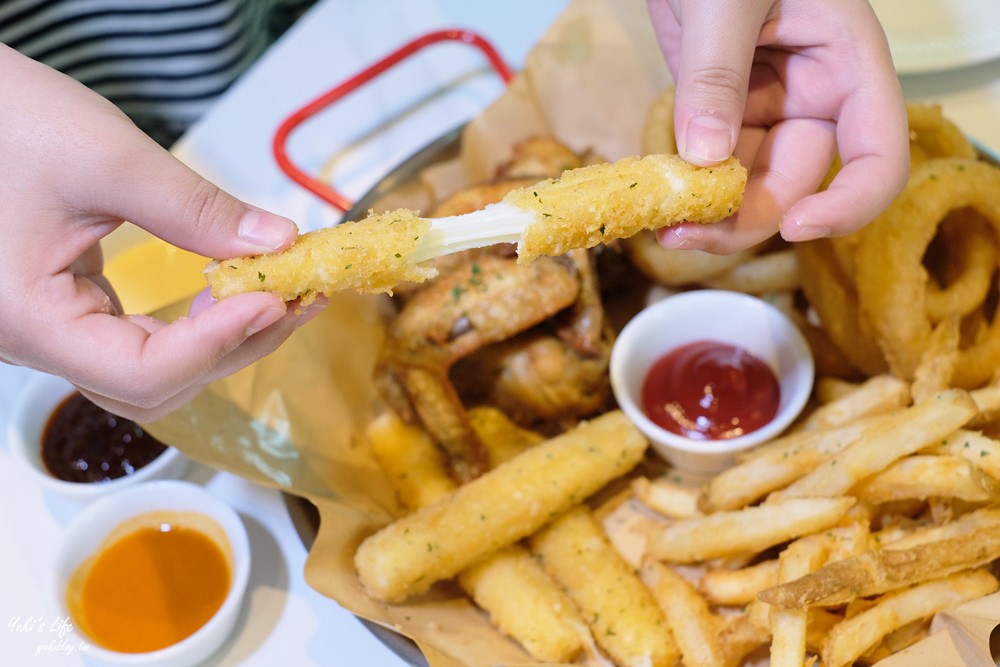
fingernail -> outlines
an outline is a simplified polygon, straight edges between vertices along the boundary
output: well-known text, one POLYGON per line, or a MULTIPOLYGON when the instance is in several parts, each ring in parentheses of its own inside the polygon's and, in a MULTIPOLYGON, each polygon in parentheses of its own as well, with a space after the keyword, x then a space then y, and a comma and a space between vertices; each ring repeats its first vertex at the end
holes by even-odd
POLYGON ((684 138, 684 145, 679 152, 683 158, 697 162, 705 162, 716 163, 727 159, 731 154, 733 139, 732 127, 726 122, 713 116, 699 116, 689 119, 684 138))
POLYGON ((687 228, 683 225, 678 225, 659 229, 656 233, 657 240, 662 247, 673 250, 700 249, 700 245, 694 242, 687 233, 687 228))
POLYGON ((280 320, 286 313, 286 308, 283 306, 272 306, 258 314, 246 327, 246 332, 247 338, 270 326, 280 320))
POLYGON ((326 297, 320 296, 311 304, 301 309, 294 324, 296 328, 300 327, 315 318, 324 311, 327 305, 326 297))
POLYGON ((203 311, 215 302, 215 300, 211 293, 211 288, 205 288, 194 297, 189 307, 188 317, 193 317, 203 311))
POLYGON ((820 225, 812 225, 806 224, 799 220, 785 220, 781 225, 781 237, 787 241, 794 242, 808 241, 822 238, 826 238, 832 234, 832 229, 826 226, 820 225))
POLYGON ((297 229, 294 223, 285 218, 257 210, 251 209, 244 214, 239 224, 238 233, 239 238, 258 247, 262 251, 273 251, 283 247, 296 235, 297 229))

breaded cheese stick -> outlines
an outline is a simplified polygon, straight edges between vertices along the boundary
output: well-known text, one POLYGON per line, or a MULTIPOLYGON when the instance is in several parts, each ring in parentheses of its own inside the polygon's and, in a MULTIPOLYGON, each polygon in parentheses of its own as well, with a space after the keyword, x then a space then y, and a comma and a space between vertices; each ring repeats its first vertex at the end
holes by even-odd
POLYGON ((531 550, 541 558, 545 571, 564 587, 569 595, 577 604, 590 625, 595 642, 619 667, 672 667, 678 663, 680 652, 663 613, 652 594, 633 569, 618 553, 589 509, 583 505, 577 505, 530 538, 531 550))
POLYGON ((499 630, 522 645, 534 658, 556 663, 571 662, 584 654, 592 640, 588 629, 573 601, 544 570, 536 558, 524 546, 512 545, 489 556, 462 571, 457 577, 460 585, 479 607, 488 613, 491 621, 499 630))
POLYGON ((588 421, 525 452, 457 489, 455 493, 390 524, 366 539, 356 551, 355 562, 361 582, 369 594, 384 601, 396 602, 426 591, 436 581, 450 578, 482 558, 533 533, 550 520, 632 469, 642 458, 647 446, 647 440, 620 411, 612 411, 588 421))
POLYGON ((386 476, 398 499, 407 510, 413 510, 433 503, 454 492, 457 485, 448 473, 441 451, 426 433, 420 428, 406 423, 394 413, 387 411, 377 416, 367 427, 366 434, 372 452, 386 476))
POLYGON ((364 292, 389 292, 400 282, 421 282, 437 274, 425 261, 462 250, 502 243, 516 243, 520 260, 527 261, 541 255, 560 255, 572 249, 593 247, 600 243, 681 222, 713 223, 732 215, 741 204, 747 177, 746 170, 734 157, 712 168, 695 167, 674 155, 649 155, 567 170, 560 177, 510 191, 501 201, 468 214, 429 219, 403 208, 301 235, 292 246, 280 253, 213 262, 205 271, 215 299, 251 291, 269 291, 288 301, 301 297, 307 303, 317 294, 353 289, 364 292))
MULTIPOLYGON (((459 573, 458 582, 480 608, 488 613, 492 622, 499 630, 519 643, 536 659, 557 663, 570 662, 583 652, 589 642, 588 631, 572 601, 543 570, 539 562, 521 545, 513 545, 487 557, 459 573)), ((367 429, 372 450, 404 505, 413 510, 432 503, 454 492, 456 485, 448 473, 439 451, 431 439, 419 428, 405 423, 392 413, 388 412, 377 417, 367 429)))

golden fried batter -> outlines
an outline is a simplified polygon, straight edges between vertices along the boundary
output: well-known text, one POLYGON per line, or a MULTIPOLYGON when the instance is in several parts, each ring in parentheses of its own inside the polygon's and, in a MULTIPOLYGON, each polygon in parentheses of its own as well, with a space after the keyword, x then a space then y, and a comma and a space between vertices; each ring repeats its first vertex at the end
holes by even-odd
POLYGON ((288 301, 301 296, 307 302, 315 293, 351 289, 369 292, 390 292, 398 282, 426 280, 436 274, 436 269, 421 264, 435 257, 471 248, 517 241, 519 260, 526 261, 542 255, 559 255, 576 248, 588 248, 616 238, 626 238, 644 229, 652 229, 681 222, 715 223, 734 213, 741 204, 747 173, 734 157, 713 168, 698 168, 673 155, 649 155, 567 170, 562 176, 509 192, 501 202, 465 215, 432 219, 419 218, 415 213, 402 209, 302 235, 294 245, 282 253, 219 262, 205 272, 216 299, 249 291, 272 291, 288 301))
POLYGON ((287 249, 280 253, 220 261, 210 266, 205 272, 214 297, 219 298, 252 291, 269 291, 288 301, 300 298, 305 306, 319 294, 351 289, 366 292, 390 292, 395 285, 404 281, 423 282, 437 273, 433 267, 416 265, 409 259, 429 229, 431 223, 404 208, 353 222, 347 222, 321 231, 303 234, 287 249))
POLYGON ((523 261, 541 255, 558 255, 575 248, 593 247, 610 239, 627 238, 644 229, 653 229, 682 222, 710 223, 719 221, 733 214, 740 205, 746 181, 746 171, 734 157, 713 168, 696 167, 673 155, 653 155, 640 158, 626 158, 610 164, 598 164, 564 172, 561 177, 549 180, 530 188, 522 188, 509 192, 502 201, 519 209, 534 211, 535 218, 522 233, 517 254, 523 261))

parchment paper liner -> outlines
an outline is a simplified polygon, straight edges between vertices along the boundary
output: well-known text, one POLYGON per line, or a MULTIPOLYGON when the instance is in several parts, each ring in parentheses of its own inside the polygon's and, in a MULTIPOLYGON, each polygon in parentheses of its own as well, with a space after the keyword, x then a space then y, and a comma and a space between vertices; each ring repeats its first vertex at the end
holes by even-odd
MULTIPOLYGON (((357 544, 399 511, 393 493, 367 449, 363 434, 378 401, 370 378, 389 308, 386 298, 337 293, 325 314, 294 335, 280 350, 249 369, 214 384, 191 404, 148 428, 195 460, 310 500, 320 511, 320 526, 306 564, 307 583, 354 614, 395 629, 415 640, 432 667, 536 664, 521 648, 498 633, 455 587, 445 582, 423 597, 392 607, 366 597, 358 583, 351 560, 357 544)), ((424 182, 438 197, 470 183, 489 179, 517 141, 534 136, 553 136, 578 151, 590 150, 611 160, 638 152, 644 115, 653 95, 670 81, 653 36, 643 0, 573 0, 528 56, 526 66, 503 96, 465 128, 459 159, 424 171, 424 182)), ((938 616, 932 636, 882 664, 909 667, 994 664, 989 653, 989 634, 1000 620, 1000 595, 993 595, 938 616)), ((159 314, 168 320, 184 313, 187 304, 180 304, 159 314)), ((397 197, 392 205, 407 205, 397 197)), ((412 206, 427 205, 417 198, 412 206)))

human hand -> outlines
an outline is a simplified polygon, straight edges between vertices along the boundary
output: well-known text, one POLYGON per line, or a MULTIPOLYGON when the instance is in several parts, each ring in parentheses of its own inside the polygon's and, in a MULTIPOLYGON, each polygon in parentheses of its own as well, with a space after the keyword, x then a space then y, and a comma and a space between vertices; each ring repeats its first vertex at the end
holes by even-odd
POLYGON ((679 155, 696 165, 710 166, 734 154, 751 170, 743 204, 736 216, 715 225, 682 224, 659 231, 660 244, 670 248, 698 249, 727 254, 755 245, 779 231, 787 241, 801 241, 850 233, 873 219, 903 189, 908 173, 909 147, 905 104, 883 32, 871 7, 863 0, 820 2, 813 0, 647 0, 651 19, 676 83, 675 129, 679 155), (828 188, 816 193, 838 152, 843 165, 828 188))
POLYGON ((274 350, 297 327, 319 312, 322 304, 299 310, 267 293, 251 293, 222 300, 196 299, 189 316, 168 324, 147 316, 123 314, 115 293, 103 274, 99 241, 127 219, 172 244, 207 257, 227 258, 277 250, 289 245, 297 233, 295 225, 287 219, 252 208, 205 181, 146 136, 112 104, 71 79, 0 45, 0 208, 5 241, 0 248, 0 356, 8 363, 27 366, 65 377, 96 403, 121 416, 147 422, 181 406, 212 380, 233 373, 274 350))

